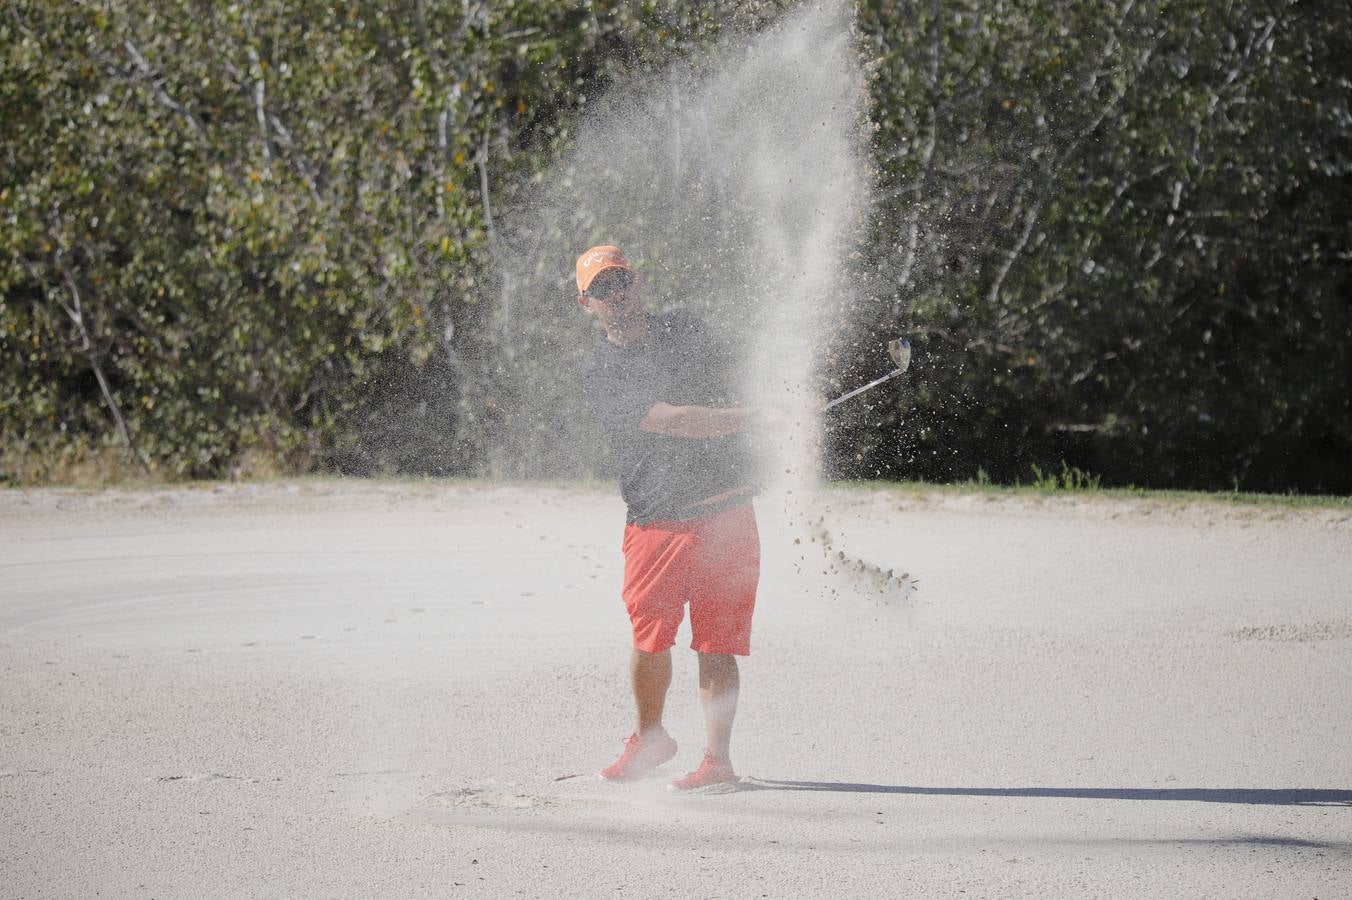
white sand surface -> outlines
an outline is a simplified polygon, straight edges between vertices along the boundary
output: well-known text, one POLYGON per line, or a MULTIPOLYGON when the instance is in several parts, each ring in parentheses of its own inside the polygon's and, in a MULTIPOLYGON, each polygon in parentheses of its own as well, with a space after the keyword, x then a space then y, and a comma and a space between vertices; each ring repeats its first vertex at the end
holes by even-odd
POLYGON ((611 491, 526 486, 308 481, 176 490, 0 492, 0 893, 4 896, 1031 896, 1352 897, 1352 516, 1349 512, 1085 497, 1031 498, 876 490, 834 490, 820 507, 838 548, 916 579, 912 594, 829 571, 810 536, 788 528, 773 497, 760 502, 765 558, 752 655, 746 662, 733 759, 749 782, 735 794, 670 796, 664 782, 697 763, 702 737, 692 654, 679 643, 668 720, 682 752, 649 781, 606 785, 591 774, 614 758, 633 722, 626 681, 627 623, 618 595, 623 507, 611 491))

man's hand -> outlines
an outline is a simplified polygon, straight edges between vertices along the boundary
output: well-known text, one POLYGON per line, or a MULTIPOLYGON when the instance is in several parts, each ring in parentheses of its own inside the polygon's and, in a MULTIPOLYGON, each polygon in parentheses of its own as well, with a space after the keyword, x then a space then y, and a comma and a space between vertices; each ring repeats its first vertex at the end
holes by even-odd
POLYGON ((688 405, 680 406, 659 402, 653 406, 639 423, 641 429, 648 432, 676 437, 695 439, 727 436, 745 431, 750 427, 753 411, 748 407, 720 408, 688 405))
POLYGON ((719 437, 750 431, 765 433, 782 433, 793 428, 794 416, 784 407, 774 404, 749 407, 709 407, 689 405, 680 406, 659 402, 653 406, 639 423, 640 428, 647 432, 691 439, 719 437))

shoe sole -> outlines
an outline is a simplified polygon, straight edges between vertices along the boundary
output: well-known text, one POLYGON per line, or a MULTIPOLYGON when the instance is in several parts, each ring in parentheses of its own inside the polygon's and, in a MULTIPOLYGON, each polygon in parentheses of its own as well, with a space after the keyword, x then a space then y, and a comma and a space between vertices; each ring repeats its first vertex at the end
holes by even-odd
POLYGON ((655 771, 650 770, 640 775, 620 778, 609 778, 599 773, 596 774, 597 779, 602 782, 609 784, 630 784, 643 782, 661 774, 655 771))
POLYGON ((674 747, 670 755, 646 768, 640 773, 636 775, 621 777, 608 777, 599 771, 597 774, 598 779, 604 782, 617 784, 624 783, 628 783, 640 781, 652 775, 656 769, 673 759, 678 751, 674 747))
POLYGON ((673 784, 667 784, 667 792, 683 795, 700 795, 734 793, 739 790, 742 780, 739 778, 733 781, 717 782, 712 784, 689 788, 681 788, 673 784))

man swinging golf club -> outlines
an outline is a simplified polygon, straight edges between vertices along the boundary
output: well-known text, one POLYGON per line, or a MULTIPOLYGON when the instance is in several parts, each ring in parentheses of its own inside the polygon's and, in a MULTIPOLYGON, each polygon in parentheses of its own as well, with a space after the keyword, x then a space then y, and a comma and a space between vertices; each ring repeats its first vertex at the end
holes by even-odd
POLYGON ((640 305, 640 281, 622 252, 615 246, 594 246, 575 262, 579 304, 605 328, 585 377, 585 387, 613 451, 628 515, 623 540, 624 570, 622 594, 632 625, 631 683, 637 708, 637 725, 618 760, 598 773, 606 781, 632 781, 674 757, 678 746, 663 726, 664 705, 672 674, 670 649, 688 603, 706 728, 705 755, 696 770, 668 785, 672 791, 689 791, 736 783, 729 747, 739 688, 738 655, 747 656, 759 573, 759 540, 753 507, 752 458, 744 439, 754 417, 751 408, 734 404, 728 374, 733 355, 703 326, 689 316, 649 316, 640 305))

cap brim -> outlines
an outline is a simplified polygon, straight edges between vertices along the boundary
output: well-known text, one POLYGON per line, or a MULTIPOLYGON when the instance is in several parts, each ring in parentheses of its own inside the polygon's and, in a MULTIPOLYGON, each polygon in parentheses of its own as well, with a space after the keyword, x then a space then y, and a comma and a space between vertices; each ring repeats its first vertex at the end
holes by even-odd
POLYGON ((585 293, 598 276, 607 271, 617 269, 632 273, 633 269, 628 266, 615 263, 608 263, 593 272, 590 272, 585 284, 579 284, 579 288, 580 292, 585 293))

